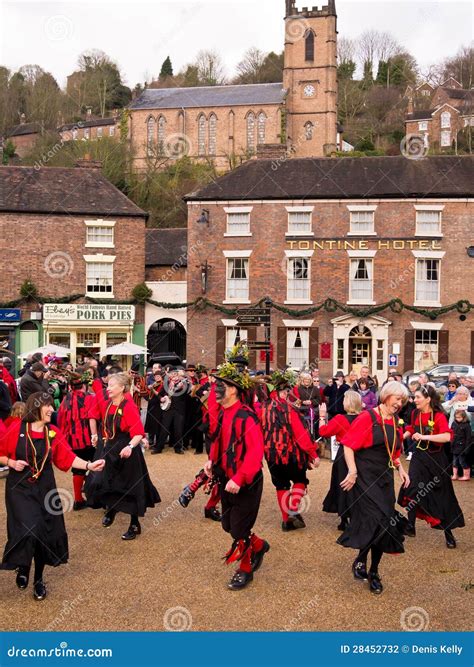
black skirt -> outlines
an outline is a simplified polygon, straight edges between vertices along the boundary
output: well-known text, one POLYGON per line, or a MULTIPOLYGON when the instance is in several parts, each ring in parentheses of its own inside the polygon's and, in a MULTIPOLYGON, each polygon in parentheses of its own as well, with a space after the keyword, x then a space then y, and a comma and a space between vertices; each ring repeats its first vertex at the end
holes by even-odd
POLYGON ((152 483, 148 471, 142 450, 140 445, 133 448, 132 455, 127 459, 120 458, 119 453, 129 442, 129 434, 120 432, 115 439, 107 441, 104 447, 104 454, 106 463, 99 495, 103 504, 108 508, 116 511, 139 516, 144 516, 147 508, 153 507, 162 500, 157 490, 152 483))
POLYGON ((31 478, 31 471, 28 467, 21 472, 10 470, 6 483, 7 541, 0 569, 15 569, 20 566, 30 566, 35 555, 40 556, 46 565, 57 566, 68 562, 68 541, 63 514, 61 499, 57 489, 51 462, 51 454, 38 481, 32 483, 27 480, 31 478))
POLYGON ((164 412, 161 408, 161 403, 160 399, 165 395, 161 392, 159 396, 153 396, 150 400, 149 399, 145 424, 145 431, 151 436, 158 436, 162 428, 163 416, 164 412))
POLYGON ((348 468, 344 456, 344 449, 342 445, 339 445, 335 459, 332 466, 330 488, 323 502, 323 511, 325 512, 338 514, 342 518, 346 518, 350 517, 350 508, 352 496, 352 491, 346 492, 341 488, 340 484, 346 477, 348 473, 348 468))
POLYGON ((398 501, 401 506, 409 508, 416 505, 416 517, 426 520, 432 527, 440 529, 453 529, 465 526, 463 514, 456 497, 450 475, 450 464, 444 447, 437 451, 415 449, 409 468, 410 485, 407 489, 401 488, 399 494, 398 501))
POLYGON ((408 521, 395 510, 395 497, 393 469, 388 466, 388 456, 384 442, 365 449, 356 450, 355 457, 358 475, 356 483, 352 489, 351 520, 349 525, 337 541, 342 546, 361 550, 374 546, 386 553, 403 553, 404 530, 408 521))
MULTIPOLYGON (((106 508, 102 496, 102 489, 104 474, 104 470, 101 471, 93 473, 89 472, 87 473, 84 485, 83 492, 86 498, 88 507, 95 509, 106 508)), ((100 460, 104 458, 104 448, 102 435, 99 435, 98 441, 92 461, 100 460)))

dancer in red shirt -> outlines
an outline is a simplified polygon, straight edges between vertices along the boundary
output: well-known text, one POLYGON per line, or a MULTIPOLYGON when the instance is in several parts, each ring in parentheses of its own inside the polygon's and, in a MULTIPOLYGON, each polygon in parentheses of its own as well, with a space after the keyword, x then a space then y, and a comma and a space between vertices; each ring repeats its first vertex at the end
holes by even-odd
POLYGON ((233 543, 225 557, 226 563, 239 561, 239 566, 227 586, 232 590, 240 590, 247 586, 253 578, 253 574, 261 565, 264 555, 270 548, 268 543, 252 532, 258 514, 263 487, 262 462, 264 451, 263 434, 257 417, 252 409, 242 403, 243 392, 250 387, 251 380, 247 371, 243 366, 226 361, 219 369, 216 375, 215 391, 217 400, 223 409, 219 416, 217 429, 213 436, 209 460, 204 467, 206 474, 217 478, 221 492, 222 512, 222 528, 232 535, 233 543))

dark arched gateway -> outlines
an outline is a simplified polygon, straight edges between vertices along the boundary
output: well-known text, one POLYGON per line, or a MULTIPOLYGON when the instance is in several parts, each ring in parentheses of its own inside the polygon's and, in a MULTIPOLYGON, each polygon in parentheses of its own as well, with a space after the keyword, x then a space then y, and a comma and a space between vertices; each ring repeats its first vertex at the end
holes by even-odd
POLYGON ((153 324, 148 331, 147 342, 148 349, 151 357, 157 354, 169 353, 173 353, 181 359, 186 359, 186 331, 183 325, 179 322, 173 319, 160 319, 153 324))

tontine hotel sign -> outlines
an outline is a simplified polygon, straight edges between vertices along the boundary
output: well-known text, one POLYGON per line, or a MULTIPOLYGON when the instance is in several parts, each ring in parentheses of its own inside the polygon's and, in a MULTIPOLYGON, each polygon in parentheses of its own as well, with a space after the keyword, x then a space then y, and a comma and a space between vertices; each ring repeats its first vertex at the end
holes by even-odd
POLYGON ((440 242, 436 240, 410 239, 356 239, 352 240, 342 239, 337 240, 335 239, 304 240, 287 240, 288 250, 391 250, 419 250, 438 251, 442 249, 440 242))

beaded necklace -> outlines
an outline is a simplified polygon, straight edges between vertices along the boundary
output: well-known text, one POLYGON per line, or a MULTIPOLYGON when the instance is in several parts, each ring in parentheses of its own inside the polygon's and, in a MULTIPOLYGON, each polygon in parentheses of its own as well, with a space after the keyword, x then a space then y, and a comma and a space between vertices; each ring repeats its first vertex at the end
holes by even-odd
POLYGON ((388 435, 386 431, 383 414, 379 411, 380 416, 382 421, 382 428, 384 436, 384 442, 389 456, 389 460, 388 467, 395 470, 395 466, 393 462, 393 458, 397 442, 397 432, 396 428, 395 419, 392 415, 393 435, 393 440, 391 450, 390 448, 388 439, 388 435))
POLYGON ((46 445, 45 453, 40 467, 38 467, 37 458, 37 451, 32 438, 30 434, 30 426, 27 422, 26 427, 27 442, 28 440, 32 452, 33 464, 30 468, 33 474, 29 480, 32 483, 36 482, 39 478, 42 473, 48 457, 51 448, 48 429, 45 425, 44 429, 44 433, 46 445))
MULTIPOLYGON (((430 443, 429 439, 428 441, 424 441, 426 442, 426 446, 422 446, 422 441, 418 441, 416 448, 422 451, 424 451, 428 450, 430 443)), ((430 411, 430 419, 428 422, 428 427, 434 426, 434 413, 432 408, 430 411)), ((421 410, 420 409, 419 416, 419 424, 420 434, 423 435, 422 414, 421 410)))
POLYGON ((106 441, 115 439, 116 433, 116 421, 117 417, 121 412, 120 408, 120 404, 116 406, 117 408, 115 412, 112 416, 112 432, 110 436, 107 429, 107 421, 110 409, 113 404, 113 401, 109 401, 105 413, 103 426, 104 430, 104 436, 106 441))

